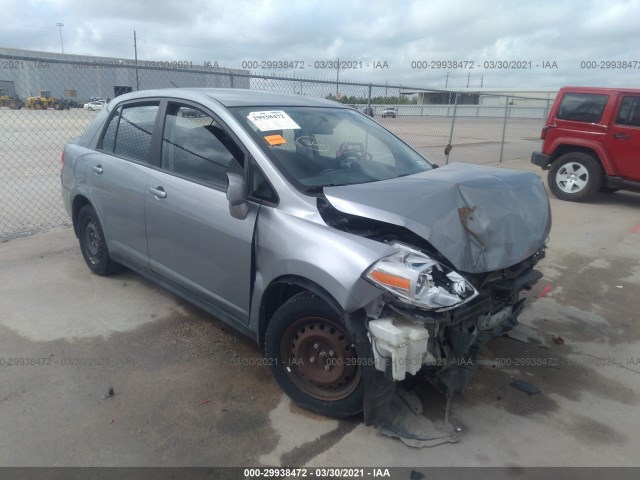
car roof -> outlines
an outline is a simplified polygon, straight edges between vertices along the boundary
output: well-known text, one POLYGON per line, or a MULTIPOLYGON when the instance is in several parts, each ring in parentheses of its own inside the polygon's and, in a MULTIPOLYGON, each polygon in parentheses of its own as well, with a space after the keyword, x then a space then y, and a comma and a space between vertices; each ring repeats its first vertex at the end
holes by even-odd
POLYGON ((565 86, 560 89, 561 92, 591 93, 596 94, 614 94, 620 92, 626 92, 636 94, 640 94, 640 89, 630 88, 602 87, 575 86, 574 86, 565 86))
POLYGON ((202 103, 210 99, 215 100, 226 107, 249 106, 262 106, 266 107, 277 106, 299 106, 334 107, 349 108, 344 105, 333 101, 309 97, 303 95, 287 94, 256 90, 224 88, 168 88, 164 89, 144 90, 130 93, 117 97, 116 103, 123 101, 148 98, 169 97, 190 100, 202 103))

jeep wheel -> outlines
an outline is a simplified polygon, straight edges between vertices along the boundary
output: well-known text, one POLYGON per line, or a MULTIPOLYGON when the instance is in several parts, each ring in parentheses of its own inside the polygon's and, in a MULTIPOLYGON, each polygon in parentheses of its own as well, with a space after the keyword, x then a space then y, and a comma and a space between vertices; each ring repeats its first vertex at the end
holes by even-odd
POLYGON ((265 353, 273 374, 281 387, 292 400, 305 408, 324 415, 335 417, 348 417, 361 412, 363 407, 363 388, 361 368, 352 340, 341 321, 339 313, 320 298, 309 292, 301 292, 292 297, 277 310, 268 325, 265 341, 265 353))
POLYGON ((603 176, 603 171, 601 166, 598 161, 588 154, 577 152, 571 152, 563 155, 556 159, 552 164, 548 174, 548 185, 552 193, 557 197, 563 200, 579 202, 584 200, 601 187, 603 176))

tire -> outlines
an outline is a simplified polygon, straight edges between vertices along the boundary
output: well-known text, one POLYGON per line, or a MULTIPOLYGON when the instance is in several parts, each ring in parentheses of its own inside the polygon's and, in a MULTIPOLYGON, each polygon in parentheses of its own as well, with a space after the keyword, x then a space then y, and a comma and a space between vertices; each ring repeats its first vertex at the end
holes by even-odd
POLYGON ((563 200, 578 202, 583 201, 597 191, 602 186, 603 176, 603 171, 602 167, 598 161, 590 155, 579 152, 571 152, 563 155, 556 159, 551 165, 548 175, 548 185, 552 193, 557 197, 563 200))
POLYGON ((293 296, 276 311, 268 325, 265 340, 265 353, 273 374, 281 388, 294 402, 307 409, 323 415, 340 418, 352 416, 361 412, 363 408, 363 391, 362 368, 358 360, 353 342, 340 318, 340 313, 321 299, 310 292, 304 291, 293 296))
POLYGON ((91 205, 85 205, 80 210, 78 216, 78 223, 79 241, 82 254, 87 265, 91 271, 99 275, 105 276, 115 272, 121 269, 120 265, 113 261, 110 257, 102 228, 98 217, 94 209, 91 205))

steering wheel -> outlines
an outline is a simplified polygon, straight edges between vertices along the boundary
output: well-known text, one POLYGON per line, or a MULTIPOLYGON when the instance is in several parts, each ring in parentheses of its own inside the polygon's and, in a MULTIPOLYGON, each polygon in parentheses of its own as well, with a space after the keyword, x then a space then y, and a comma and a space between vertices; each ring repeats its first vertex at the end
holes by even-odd
POLYGON ((361 170, 362 168, 360 161, 362 158, 361 152, 355 151, 346 151, 339 155, 328 167, 324 169, 321 173, 324 173, 332 171, 349 170, 361 170))

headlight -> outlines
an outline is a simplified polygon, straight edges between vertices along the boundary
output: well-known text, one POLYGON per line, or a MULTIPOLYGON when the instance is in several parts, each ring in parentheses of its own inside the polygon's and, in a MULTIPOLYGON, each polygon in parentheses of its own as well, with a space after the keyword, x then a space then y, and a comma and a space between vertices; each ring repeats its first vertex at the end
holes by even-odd
POLYGON ((394 242, 390 245, 396 249, 395 253, 376 262, 366 273, 367 279, 389 291, 403 301, 423 308, 443 310, 455 307, 472 299, 478 294, 475 288, 459 274, 429 257, 421 251, 398 242, 394 242))

